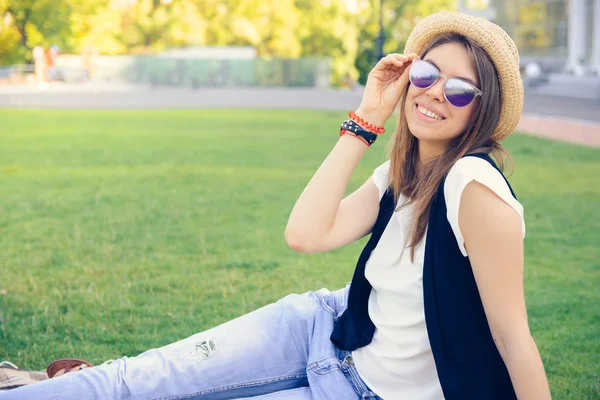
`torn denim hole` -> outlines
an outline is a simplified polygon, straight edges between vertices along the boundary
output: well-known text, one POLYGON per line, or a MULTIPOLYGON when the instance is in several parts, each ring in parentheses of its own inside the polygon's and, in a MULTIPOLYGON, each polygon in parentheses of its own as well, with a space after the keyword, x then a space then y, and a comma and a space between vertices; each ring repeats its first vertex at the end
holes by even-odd
POLYGON ((217 348, 216 343, 213 338, 209 340, 198 342, 193 349, 189 350, 183 357, 185 359, 189 361, 195 361, 199 362, 207 359, 213 356, 217 352, 217 348))

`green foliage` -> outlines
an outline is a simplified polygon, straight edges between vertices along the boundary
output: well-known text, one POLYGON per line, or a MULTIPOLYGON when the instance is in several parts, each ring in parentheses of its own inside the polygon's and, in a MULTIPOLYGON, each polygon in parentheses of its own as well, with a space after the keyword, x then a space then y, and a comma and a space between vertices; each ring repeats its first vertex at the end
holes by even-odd
MULTIPOLYGON (((159 51, 171 47, 212 45, 253 46, 261 58, 327 57, 331 59, 331 78, 333 84, 339 85, 359 79, 364 82, 375 61, 376 46, 379 29, 379 0, 357 1, 358 10, 349 10, 347 0, 174 0, 138 0, 134 2, 123 0, 0 0, 0 16, 10 15, 10 24, 0 18, 0 38, 3 45, 0 51, 0 64, 31 62, 31 49, 37 45, 58 45, 62 52, 79 53, 92 48, 102 54, 146 53, 159 51)), ((444 9, 452 9, 454 0, 385 0, 384 5, 385 53, 401 51, 410 30, 419 17, 444 9)))
MULTIPOLYGON (((337 289, 349 282, 365 239, 330 253, 307 255, 295 254, 285 243, 283 234, 292 205, 337 140, 339 121, 345 118, 344 112, 271 110, 105 111, 13 110, 0 110, 0 180, 0 360, 8 359, 23 367, 41 369, 55 358, 76 356, 97 363, 173 342, 251 311, 286 295, 324 288, 337 289)), ((598 221, 600 150, 553 142, 516 134, 505 141, 517 164, 511 182, 526 211, 525 284, 530 328, 546 367, 554 400, 599 399, 600 353, 598 305, 600 301, 600 261, 598 221)), ((348 191, 358 188, 384 160, 385 135, 366 153, 352 177, 348 191)))
POLYGON ((332 58, 332 81, 333 85, 339 85, 349 80, 356 81, 358 77, 358 72, 354 65, 356 59, 358 46, 357 39, 358 32, 357 15, 348 11, 345 1, 341 0, 333 0, 326 2, 319 0, 296 0, 296 6, 301 12, 301 18, 298 33, 301 43, 303 56, 323 56, 332 58))
POLYGON ((293 0, 237 0, 225 2, 213 0, 194 0, 205 22, 205 44, 218 45, 247 45, 255 47, 259 56, 266 57, 298 57, 301 52, 300 43, 295 33, 300 18, 299 11, 295 6, 293 0))
MULTIPOLYGON (((411 0, 385 0, 383 11, 384 41, 383 54, 394 53, 402 53, 410 32, 419 20, 426 16, 439 11, 456 11, 456 0, 429 0, 425 1, 411 0)), ((377 47, 379 32, 380 4, 382 0, 368 0, 368 6, 359 11, 358 24, 361 28, 358 39, 358 56, 356 60, 356 66, 359 72, 359 81, 364 84, 370 71, 378 60, 377 47)))
POLYGON ((11 36, 17 32, 21 49, 13 49, 19 54, 23 55, 25 61, 31 61, 31 49, 38 45, 48 46, 54 44, 66 50, 70 50, 68 39, 72 35, 70 18, 72 10, 70 1, 38 0, 1 0, 0 5, 0 14, 4 19, 3 30, 12 30, 11 36), (10 24, 6 23, 11 20, 10 24))
POLYGON ((17 30, 13 29, 0 18, 0 65, 10 65, 22 62, 27 56, 27 49, 21 45, 20 36, 17 30))

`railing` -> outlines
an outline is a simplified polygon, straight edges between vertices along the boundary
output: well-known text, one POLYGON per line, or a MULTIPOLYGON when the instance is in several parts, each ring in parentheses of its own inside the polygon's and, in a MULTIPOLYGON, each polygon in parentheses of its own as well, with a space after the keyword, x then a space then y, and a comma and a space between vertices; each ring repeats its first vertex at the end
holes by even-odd
POLYGON ((329 80, 329 63, 323 60, 313 59, 283 59, 221 60, 150 58, 139 57, 127 68, 121 71, 129 82, 144 83, 154 85, 168 85, 198 87, 216 87, 287 86, 306 87, 323 86, 323 80, 329 80))
POLYGON ((175 58, 156 56, 118 56, 112 57, 102 56, 90 61, 88 69, 82 67, 81 57, 73 56, 66 56, 57 58, 55 79, 67 82, 80 81, 90 79, 102 82, 121 82, 159 86, 200 87, 329 87, 330 64, 328 59, 314 58, 288 59, 215 59, 175 58))
POLYGON ((0 67, 0 81, 19 82, 26 81, 28 75, 33 75, 35 72, 35 67, 32 65, 28 65, 24 64, 22 65, 15 65, 7 67, 0 67))

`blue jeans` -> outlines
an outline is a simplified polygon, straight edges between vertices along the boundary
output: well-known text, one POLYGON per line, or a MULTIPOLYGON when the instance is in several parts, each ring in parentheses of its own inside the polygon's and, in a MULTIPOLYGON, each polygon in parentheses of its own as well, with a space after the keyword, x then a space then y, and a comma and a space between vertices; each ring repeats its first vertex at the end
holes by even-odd
POLYGON ((289 295, 274 303, 214 328, 161 348, 149 350, 134 358, 127 357, 92 368, 70 373, 18 389, 0 393, 0 400, 85 399, 192 399, 215 400, 244 398, 263 399, 380 399, 367 387, 358 374, 349 352, 336 348, 329 339, 335 321, 346 308, 349 286, 334 293, 324 289, 299 295, 289 295))

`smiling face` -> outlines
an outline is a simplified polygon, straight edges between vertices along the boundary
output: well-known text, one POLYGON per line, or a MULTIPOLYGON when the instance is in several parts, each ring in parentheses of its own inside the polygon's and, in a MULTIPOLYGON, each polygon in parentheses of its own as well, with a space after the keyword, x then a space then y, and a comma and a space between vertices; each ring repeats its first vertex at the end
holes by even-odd
MULTIPOLYGON (((479 103, 479 98, 475 98, 469 105, 459 108, 449 104, 444 95, 445 78, 440 76, 436 83, 427 89, 421 89, 410 83, 405 102, 405 115, 409 130, 419 141, 419 148, 429 148, 428 152, 438 154, 444 151, 452 140, 464 132, 479 103)), ((447 79, 460 78, 472 83, 476 87, 480 87, 470 54, 464 46, 455 42, 440 44, 428 52, 422 59, 436 66, 447 79)))

